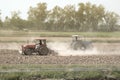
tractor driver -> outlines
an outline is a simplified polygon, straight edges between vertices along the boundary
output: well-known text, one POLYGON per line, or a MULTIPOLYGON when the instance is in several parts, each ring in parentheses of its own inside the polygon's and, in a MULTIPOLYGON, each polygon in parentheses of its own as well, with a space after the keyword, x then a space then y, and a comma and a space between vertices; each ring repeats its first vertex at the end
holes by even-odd
POLYGON ((40 39, 39 44, 42 45, 42 41, 40 39))
POLYGON ((42 41, 40 39, 38 43, 37 43, 35 48, 37 49, 40 48, 41 44, 42 46, 42 41))
POLYGON ((75 41, 79 40, 78 39, 78 36, 75 36, 75 41))

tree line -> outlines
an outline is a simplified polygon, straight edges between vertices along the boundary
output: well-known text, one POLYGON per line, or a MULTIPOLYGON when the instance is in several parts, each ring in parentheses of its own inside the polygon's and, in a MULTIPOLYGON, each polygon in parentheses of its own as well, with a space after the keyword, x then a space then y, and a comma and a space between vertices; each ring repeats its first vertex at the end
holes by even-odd
MULTIPOLYGON (((11 17, 6 16, 4 21, 3 22, 0 17, 0 21, 0 29, 4 29, 21 30, 32 30, 49 31, 109 31, 107 32, 114 31, 120 31, 119 19, 119 15, 113 12, 107 11, 106 12, 105 8, 101 5, 92 4, 88 2, 86 3, 79 3, 77 7, 76 7, 73 5, 66 5, 66 6, 62 8, 58 6, 55 6, 53 9, 49 10, 47 8, 47 4, 45 3, 38 3, 36 7, 30 7, 28 11, 28 18, 26 20, 22 19, 19 15, 20 15, 20 11, 17 11, 11 12, 11 17)), ((0 14, 1 16, 1 11, 0 14)))

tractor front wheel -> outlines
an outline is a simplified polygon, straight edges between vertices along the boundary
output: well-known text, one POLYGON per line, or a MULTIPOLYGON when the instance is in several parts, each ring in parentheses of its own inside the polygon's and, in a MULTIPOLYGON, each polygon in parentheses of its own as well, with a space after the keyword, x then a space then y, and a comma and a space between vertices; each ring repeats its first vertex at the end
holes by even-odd
POLYGON ((32 55, 32 53, 31 49, 26 49, 24 52, 25 55, 32 55))

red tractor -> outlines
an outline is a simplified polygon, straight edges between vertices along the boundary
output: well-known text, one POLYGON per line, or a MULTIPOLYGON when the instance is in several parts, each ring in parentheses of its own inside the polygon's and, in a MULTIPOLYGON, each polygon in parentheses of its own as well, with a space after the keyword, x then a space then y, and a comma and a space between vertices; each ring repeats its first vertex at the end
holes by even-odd
POLYGON ((22 53, 26 55, 32 55, 34 53, 41 55, 48 55, 49 53, 49 49, 47 47, 46 43, 46 39, 35 39, 34 42, 34 44, 32 44, 22 45, 22 53))

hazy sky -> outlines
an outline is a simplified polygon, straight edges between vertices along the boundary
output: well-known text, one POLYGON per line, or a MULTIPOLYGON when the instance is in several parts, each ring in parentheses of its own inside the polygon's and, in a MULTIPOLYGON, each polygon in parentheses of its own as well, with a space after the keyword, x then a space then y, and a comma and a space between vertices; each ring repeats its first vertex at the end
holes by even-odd
POLYGON ((0 0, 0 8, 2 15, 1 14, 2 20, 5 16, 9 16, 11 15, 11 11, 19 11, 21 12, 20 16, 25 19, 27 18, 27 13, 29 9, 30 5, 31 6, 35 7, 37 3, 42 2, 46 2, 47 4, 48 9, 52 9, 55 5, 60 5, 58 6, 63 7, 68 4, 72 4, 76 6, 79 4, 77 3, 85 2, 83 3, 89 2, 93 4, 97 4, 97 5, 101 4, 107 9, 105 10, 112 11, 113 11, 119 14, 120 16, 120 0, 0 0))

